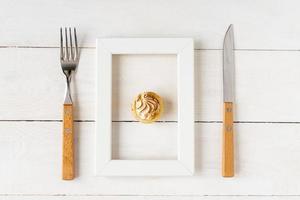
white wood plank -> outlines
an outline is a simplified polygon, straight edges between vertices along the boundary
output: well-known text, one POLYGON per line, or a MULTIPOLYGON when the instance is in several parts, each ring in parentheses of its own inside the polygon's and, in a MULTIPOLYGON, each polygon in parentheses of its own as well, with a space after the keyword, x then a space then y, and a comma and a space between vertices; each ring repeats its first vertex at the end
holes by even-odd
POLYGON ((141 123, 128 123, 124 122, 119 125, 113 126, 112 137, 113 137, 112 144, 113 152, 112 150, 113 159, 132 160, 148 159, 151 160, 172 160, 177 159, 177 150, 178 146, 177 141, 178 137, 177 130, 177 126, 172 126, 168 123, 155 123, 146 125, 141 123), (148 141, 156 141, 153 143, 148 141))
MULTIPOLYGON (((280 121, 287 122, 300 120, 300 96, 298 92, 300 85, 300 52, 270 51, 236 51, 236 121, 280 121)), ((29 49, 1 48, 0 54, 0 70, 1 76, 0 83, 1 89, 0 120, 17 120, 36 119, 40 120, 61 119, 61 112, 65 86, 65 81, 59 65, 58 54, 58 49, 29 49)), ((158 91, 166 102, 166 111, 161 120, 177 121, 177 93, 176 84, 175 59, 171 56, 162 57, 158 56, 140 55, 138 56, 125 56, 117 57, 115 62, 120 65, 117 69, 113 70, 114 76, 119 78, 113 78, 115 88, 113 102, 113 120, 134 120, 130 111, 130 104, 138 92, 149 89, 158 91), (145 69, 150 69, 143 71, 143 78, 136 75, 133 71, 137 71, 141 65, 145 65, 145 69), (152 75, 159 69, 160 76, 152 75)), ((202 51, 195 51, 196 107, 196 120, 207 121, 217 121, 222 119, 222 52, 215 50, 202 51)), ((80 64, 74 79, 75 118, 82 120, 95 120, 95 49, 83 49, 80 64)))
POLYGON ((92 0, 88 3, 79 0, 73 1, 64 0, 60 1, 46 1, 41 4, 38 0, 16 1, 2 0, 0 10, 2 21, 0 35, 0 45, 51 46, 59 46, 58 33, 60 26, 77 26, 81 45, 90 46, 95 46, 95 38, 116 36, 127 37, 195 37, 197 48, 221 48, 223 39, 226 29, 231 22, 235 25, 236 47, 247 49, 299 49, 300 45, 299 41, 300 29, 298 22, 300 15, 298 11, 299 1, 295 0, 280 0, 275 2, 271 0, 246 0, 239 2, 232 0, 223 1, 215 0, 189 0, 185 1, 175 0, 158 1, 136 0, 123 1, 119 0, 107 1, 92 0))
MULTIPOLYGON (((7 114, 1 116, 1 120, 20 119, 61 119, 63 101, 65 90, 65 78, 60 67, 59 54, 58 49, 22 49, 6 48, 0 50, 0 61, 1 65, 0 70, 1 76, 0 83, 2 96, 0 107, 2 111, 7 114)), ((74 110, 76 119, 94 119, 95 89, 95 61, 94 51, 82 51, 82 56, 80 60, 80 66, 76 74, 73 78, 73 100, 76 104, 74 110)))
MULTIPOLYGON (((300 155, 299 136, 300 124, 236 124, 236 165, 237 173, 234 179, 225 179, 221 177, 221 124, 217 123, 207 124, 196 124, 196 177, 180 177, 134 178, 130 177, 114 178, 94 177, 94 170, 94 127, 94 123, 76 123, 77 137, 77 171, 79 176, 72 182, 61 180, 61 124, 57 122, 46 123, 40 122, 24 122, 20 123, 6 122, 0 122, 0 156, 2 160, 0 167, 0 194, 32 194, 103 195, 246 195, 299 195, 300 188, 299 179, 300 155)), ((114 123, 114 125, 134 132, 136 123, 114 123)), ((160 140, 164 140, 164 136, 155 138, 149 138, 148 143, 153 144, 160 140)), ((123 146, 127 144, 133 137, 125 137, 123 146)), ((162 149, 163 154, 171 153, 172 149, 162 149)), ((174 129, 175 123, 170 123, 170 130, 174 129)), ((140 151, 150 151, 145 148, 140 148, 140 151)), ((154 147, 153 151, 160 151, 154 147)))
MULTIPOLYGON (((298 113, 300 108, 297 105, 300 100, 297 90, 298 90, 300 83, 299 77, 300 73, 299 69, 300 63, 298 52, 268 51, 237 51, 236 56, 235 99, 235 120, 242 121, 299 121, 298 113)), ((196 115, 198 120, 206 120, 210 121, 222 119, 222 51, 199 51, 196 56, 196 91, 197 98, 196 101, 196 115)))

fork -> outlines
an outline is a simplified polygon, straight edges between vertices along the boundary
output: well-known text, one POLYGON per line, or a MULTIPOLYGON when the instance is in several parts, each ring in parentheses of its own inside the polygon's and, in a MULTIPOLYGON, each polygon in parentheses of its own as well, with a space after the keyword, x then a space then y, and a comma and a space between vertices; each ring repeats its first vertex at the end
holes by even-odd
POLYGON ((60 59, 62 70, 66 78, 66 91, 65 98, 63 106, 63 149, 62 172, 62 180, 70 180, 74 179, 74 146, 73 142, 74 138, 73 121, 73 104, 71 96, 70 87, 72 72, 76 70, 79 60, 79 56, 77 42, 76 30, 77 29, 73 28, 73 34, 71 28, 64 28, 60 28, 60 59), (74 40, 72 37, 72 34, 74 36, 74 40), (74 41, 75 46, 72 45, 74 41))

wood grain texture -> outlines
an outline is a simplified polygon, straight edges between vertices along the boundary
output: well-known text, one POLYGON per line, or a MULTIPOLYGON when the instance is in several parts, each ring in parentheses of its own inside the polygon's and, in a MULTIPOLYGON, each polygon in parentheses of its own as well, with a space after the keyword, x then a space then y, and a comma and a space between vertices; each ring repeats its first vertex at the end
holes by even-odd
MULTIPOLYGON (((299 93, 300 77, 299 9, 300 2, 296 0, 247 0, 243 1, 195 0, 138 1, 134 0, 123 1, 117 0, 106 1, 92 0, 87 3, 83 1, 42 1, 34 0, 20 1, 2 0, 0 8, 1 27, 0 34, 0 86, 1 90, 0 119, 0 136, 0 198, 5 200, 16 199, 126 199, 171 199, 238 200, 242 199, 281 200, 292 200, 299 199, 299 167, 300 97, 299 93), (196 125, 196 159, 197 176, 186 178, 117 178, 113 179, 95 178, 93 174, 94 159, 93 155, 95 108, 95 48, 82 48, 80 64, 72 85, 76 109, 74 113, 74 119, 88 122, 74 124, 79 134, 74 138, 78 153, 76 171, 80 176, 72 182, 61 181, 61 122, 10 122, 10 120, 61 120, 61 104, 65 87, 59 61, 58 40, 58 28, 65 25, 78 27, 79 46, 95 47, 95 37, 192 37, 196 40, 195 50, 196 108, 196 120, 203 122, 196 125), (224 179, 220 176, 221 164, 222 96, 222 51, 218 50, 222 48, 224 33, 231 22, 235 25, 236 67, 236 105, 235 120, 242 123, 235 123, 236 137, 238 141, 235 147, 236 175, 234 179, 224 179)), ((113 124, 116 140, 114 156, 131 159, 154 158, 171 159, 176 157, 176 126, 172 123, 159 123, 139 135, 141 128, 133 122, 122 122, 113 124)), ((124 68, 116 73, 122 76, 114 81, 122 86, 114 91, 122 101, 112 102, 118 112, 113 113, 113 121, 125 120, 131 121, 131 116, 127 109, 136 93, 132 86, 133 71, 143 64, 155 69, 162 69, 161 77, 153 80, 156 86, 163 85, 170 90, 160 88, 160 92, 169 99, 174 99, 176 92, 173 86, 176 82, 172 68, 173 58, 162 59, 143 57, 138 58, 122 57, 120 62, 124 68)), ((166 102, 169 110, 173 110, 164 116, 163 121, 176 121, 176 100, 166 102)), ((150 81, 151 69, 142 72, 146 80, 150 81)), ((145 82, 141 82, 141 88, 148 86, 145 82)))
POLYGON ((221 49, 225 30, 232 22, 235 26, 235 44, 237 49, 299 49, 300 45, 297 37, 300 33, 300 28, 295 24, 300 17, 298 10, 299 0, 279 0, 275 3, 271 0, 245 0, 238 3, 234 0, 223 1, 215 0, 189 0, 185 1, 175 0, 167 0, 163 2, 150 2, 146 0, 138 1, 134 0, 124 1, 117 0, 107 1, 92 0, 87 4, 78 1, 74 2, 66 0, 58 1, 47 1, 40 5, 37 0, 29 0, 22 2, 3 0, 0 10, 1 15, 4 20, 0 41, 0 45, 14 46, 18 45, 29 46, 58 46, 58 28, 64 25, 78 27, 78 34, 81 45, 95 47, 95 37, 111 37, 115 36, 124 37, 194 37, 196 41, 196 48, 202 48, 221 49), (73 13, 74 17, 69 18, 69 13, 73 13))
POLYGON ((62 176, 63 180, 70 180, 74 179, 75 172, 74 171, 74 161, 75 163, 74 156, 74 139, 73 118, 73 104, 64 104, 63 108, 63 150, 62 171, 62 176))
MULTIPOLYGON (((94 177, 94 160, 95 127, 93 122, 83 122, 74 124, 77 131, 74 141, 76 146, 77 161, 76 170, 79 176, 73 181, 67 182, 61 180, 61 153, 61 122, 0 122, 0 156, 4 162, 0 166, 0 176, 4 181, 0 181, 0 194, 21 194, 28 195, 32 194, 55 195, 63 194, 68 195, 171 195, 283 195, 299 195, 300 161, 299 163, 300 148, 298 144, 300 140, 300 124, 271 124, 239 123, 235 124, 236 131, 241 134, 236 135, 238 142, 236 146, 236 175, 234 179, 225 179, 220 175, 221 167, 221 147, 222 137, 220 133, 222 129, 222 123, 196 123, 196 174, 192 177, 158 177, 138 178, 128 177, 116 178, 94 177)), ((175 123, 157 123, 157 130, 162 128, 165 132, 152 132, 157 136, 149 137, 137 137, 139 132, 138 123, 130 123, 122 122, 113 124, 114 129, 126 134, 119 142, 123 158, 129 158, 134 154, 140 158, 147 156, 152 152, 158 156, 157 152, 162 152, 166 155, 174 155, 173 144, 168 144, 168 138, 172 138, 177 128, 175 123), (167 144, 166 148, 162 144, 167 144)))
POLYGON ((225 102, 224 104, 224 108, 223 129, 223 136, 222 157, 222 176, 225 177, 233 177, 234 175, 234 146, 233 117, 233 103, 231 102, 225 102))
MULTIPOLYGON (((300 108, 298 104, 300 100, 300 95, 296 95, 300 81, 300 51, 236 51, 236 105, 235 121, 270 122, 297 122, 300 118, 300 108)), ((1 112, 0 120, 61 120, 61 103, 64 97, 65 83, 58 59, 59 55, 58 49, 40 48, 36 49, 0 48, 0 65, 9 67, 0 67, 1 78, 0 83, 2 97, 0 107, 1 112), (47 76, 44 75, 47 70, 47 76)), ((114 121, 134 120, 130 111, 130 107, 133 97, 145 88, 156 89, 166 100, 166 109, 170 111, 165 113, 161 119, 162 121, 177 120, 176 97, 176 74, 174 67, 174 57, 170 56, 164 58, 152 56, 126 57, 116 59, 122 69, 113 72, 119 79, 113 79, 114 91, 113 105, 114 109, 113 117, 114 121), (144 80, 135 76, 132 72, 138 70, 140 65, 144 65, 148 67, 143 73, 144 80), (161 76, 153 76, 153 70, 161 70, 161 76), (148 82, 155 83, 151 88, 148 82), (131 87, 138 82, 138 87, 131 87)), ((222 51, 216 50, 196 50, 195 55, 195 120, 200 121, 222 121, 222 74, 222 51)), ((96 69, 95 60, 95 49, 83 49, 78 69, 72 81, 72 90, 76 107, 74 114, 74 120, 95 120, 95 73, 96 69)))

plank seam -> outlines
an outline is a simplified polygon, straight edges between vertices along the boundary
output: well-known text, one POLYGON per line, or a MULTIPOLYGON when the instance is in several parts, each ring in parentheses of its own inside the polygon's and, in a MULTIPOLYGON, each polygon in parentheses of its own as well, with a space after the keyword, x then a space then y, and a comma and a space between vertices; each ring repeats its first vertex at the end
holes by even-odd
POLYGON ((300 195, 299 194, 283 195, 275 195, 271 194, 261 195, 250 195, 252 194, 246 195, 199 195, 178 195, 174 194, 166 195, 154 195, 144 194, 146 195, 140 194, 0 194, 0 196, 4 197, 11 196, 11 197, 16 196, 28 196, 26 197, 34 196, 48 196, 55 197, 59 196, 63 197, 67 196, 72 197, 81 197, 86 196, 95 197, 99 196, 100 197, 123 197, 121 196, 128 197, 300 197, 300 195))
MULTIPOLYGON (((287 122, 281 121, 234 121, 235 124, 300 124, 300 121, 291 121, 287 122)), ((62 120, 41 120, 32 119, 28 120, 0 120, 0 122, 62 122, 62 120)), ((139 121, 131 120, 114 120, 113 123, 140 123, 139 121)), ((214 123, 224 123, 221 121, 206 121, 198 120, 194 122, 197 123, 203 123, 207 124, 214 123)), ((74 120, 74 122, 83 123, 87 122, 91 122, 93 123, 97 121, 93 120, 74 120)), ((172 121, 165 120, 167 121, 157 121, 154 123, 177 123, 177 121, 172 121)))
MULTIPOLYGON (((4 46, 0 46, 0 48, 7 48, 24 49, 58 49, 61 47, 55 46, 8 46, 2 45, 4 46)), ((268 52, 271 51, 288 52, 295 52, 300 51, 300 49, 254 49, 242 48, 238 48, 234 50, 237 51, 264 51, 268 52)), ((214 48, 196 48, 193 50, 198 51, 221 51, 224 49, 214 48)), ((96 47, 95 47, 94 47, 83 46, 78 48, 82 49, 96 49, 96 47)))

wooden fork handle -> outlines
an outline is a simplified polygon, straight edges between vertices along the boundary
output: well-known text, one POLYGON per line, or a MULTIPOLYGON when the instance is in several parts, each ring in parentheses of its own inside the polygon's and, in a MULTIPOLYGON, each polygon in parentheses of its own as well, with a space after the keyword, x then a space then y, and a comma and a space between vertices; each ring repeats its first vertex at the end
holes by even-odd
POLYGON ((233 118, 233 103, 231 102, 225 102, 224 105, 224 110, 223 129, 223 146, 222 151, 223 149, 222 156, 222 176, 225 177, 233 177, 234 175, 234 147, 233 118))
POLYGON ((73 125, 73 105, 71 104, 64 104, 63 109, 63 157, 62 176, 63 180, 70 180, 74 179, 74 147, 73 142, 74 138, 73 125))

